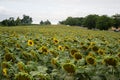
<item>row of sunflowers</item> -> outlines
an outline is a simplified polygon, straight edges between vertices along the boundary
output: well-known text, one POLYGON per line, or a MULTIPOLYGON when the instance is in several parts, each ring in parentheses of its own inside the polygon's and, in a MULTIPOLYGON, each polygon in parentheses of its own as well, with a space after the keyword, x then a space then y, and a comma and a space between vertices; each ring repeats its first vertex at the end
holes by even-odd
POLYGON ((58 26, 44 26, 39 27, 37 26, 33 27, 29 27, 27 26, 23 27, 19 26, 21 27, 10 27, 12 28, 6 27, 0 27, 0 61, 1 65, 0 70, 0 79, 3 80, 119 80, 120 78, 120 33, 117 33, 109 31, 101 31, 89 30, 78 27, 58 26))

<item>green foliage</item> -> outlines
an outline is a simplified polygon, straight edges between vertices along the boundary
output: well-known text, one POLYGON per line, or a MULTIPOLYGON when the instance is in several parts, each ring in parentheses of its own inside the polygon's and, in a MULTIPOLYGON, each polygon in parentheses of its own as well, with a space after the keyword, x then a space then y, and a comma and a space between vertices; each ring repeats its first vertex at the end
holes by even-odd
POLYGON ((30 16, 24 15, 23 14, 23 19, 21 19, 21 23, 24 25, 33 23, 32 22, 32 18, 30 16))
POLYGON ((18 16, 16 20, 12 17, 11 17, 8 19, 6 19, 0 22, 0 25, 5 26, 14 26, 23 25, 27 25, 32 23, 32 18, 28 16, 24 15, 23 14, 23 19, 20 19, 18 16))
POLYGON ((112 26, 111 23, 111 18, 105 15, 104 15, 102 16, 101 16, 97 19, 96 26, 98 29, 103 30, 107 30, 112 26))
POLYGON ((69 17, 65 20, 61 21, 58 22, 61 24, 73 26, 80 26, 85 27, 89 29, 96 29, 103 30, 107 30, 112 27, 114 26, 114 27, 118 28, 120 25, 120 15, 118 14, 111 16, 113 17, 107 17, 109 16, 105 15, 100 16, 95 14, 93 14, 83 17, 69 17))
POLYGON ((116 14, 112 16, 113 18, 113 26, 117 28, 120 26, 120 14, 116 14))
POLYGON ((41 19, 40 25, 51 25, 51 22, 49 20, 43 21, 41 19))
POLYGON ((85 17, 83 25, 89 29, 96 28, 96 24, 97 18, 100 16, 96 15, 89 15, 85 17))

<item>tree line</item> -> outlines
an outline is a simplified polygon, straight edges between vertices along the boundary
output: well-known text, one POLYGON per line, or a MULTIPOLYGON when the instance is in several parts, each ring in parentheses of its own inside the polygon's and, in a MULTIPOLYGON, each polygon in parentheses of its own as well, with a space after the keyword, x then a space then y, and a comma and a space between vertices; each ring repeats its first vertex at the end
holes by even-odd
MULTIPOLYGON (((5 26, 15 26, 24 25, 28 25, 32 24, 33 20, 31 19, 33 18, 27 15, 23 15, 23 18, 21 20, 18 16, 16 19, 13 17, 8 18, 10 19, 6 19, 0 22, 0 25, 5 26)), ((48 20, 44 21, 42 19, 40 22, 40 25, 50 25, 52 23, 48 20)))
POLYGON ((90 14, 92 15, 88 15, 84 17, 69 17, 65 20, 61 21, 58 22, 61 24, 73 26, 80 26, 85 27, 89 29, 94 29, 107 30, 111 27, 115 27, 116 28, 120 27, 120 14, 117 14, 113 15, 110 17, 106 15, 104 15, 100 16, 95 14, 90 14))
POLYGON ((10 17, 9 19, 6 19, 0 22, 1 25, 4 26, 14 26, 23 25, 27 25, 32 23, 32 17, 25 15, 24 14, 22 19, 21 20, 18 16, 16 20, 14 17, 10 17))

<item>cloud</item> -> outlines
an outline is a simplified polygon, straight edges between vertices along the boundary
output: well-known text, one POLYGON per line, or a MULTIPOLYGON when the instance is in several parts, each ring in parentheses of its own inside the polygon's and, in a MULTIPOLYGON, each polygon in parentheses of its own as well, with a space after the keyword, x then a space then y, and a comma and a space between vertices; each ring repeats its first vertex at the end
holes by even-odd
POLYGON ((4 18, 7 18, 13 16, 13 17, 22 16, 24 14, 28 15, 32 17, 34 21, 34 23, 38 23, 41 21, 39 20, 44 20, 48 19, 54 23, 65 19, 69 16, 78 17, 76 16, 80 17, 85 16, 89 14, 103 14, 112 15, 118 12, 120 12, 120 8, 119 10, 120 4, 119 6, 120 0, 91 0, 93 1, 89 0, 68 0, 70 1, 66 0, 0 0, 1 1, 0 4, 0 16, 3 16, 0 19, 0 20, 4 18))

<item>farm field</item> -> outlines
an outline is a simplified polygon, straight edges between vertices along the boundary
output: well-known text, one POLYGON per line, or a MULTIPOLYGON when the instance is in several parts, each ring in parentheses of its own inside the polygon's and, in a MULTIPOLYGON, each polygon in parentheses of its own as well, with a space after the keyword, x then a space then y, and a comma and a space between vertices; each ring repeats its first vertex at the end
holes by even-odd
POLYGON ((120 78, 120 32, 107 31, 91 30, 75 26, 75 27, 66 26, 60 25, 52 26, 28 26, 6 27, 0 27, 0 64, 1 62, 0 71, 0 80, 119 80, 120 78))

